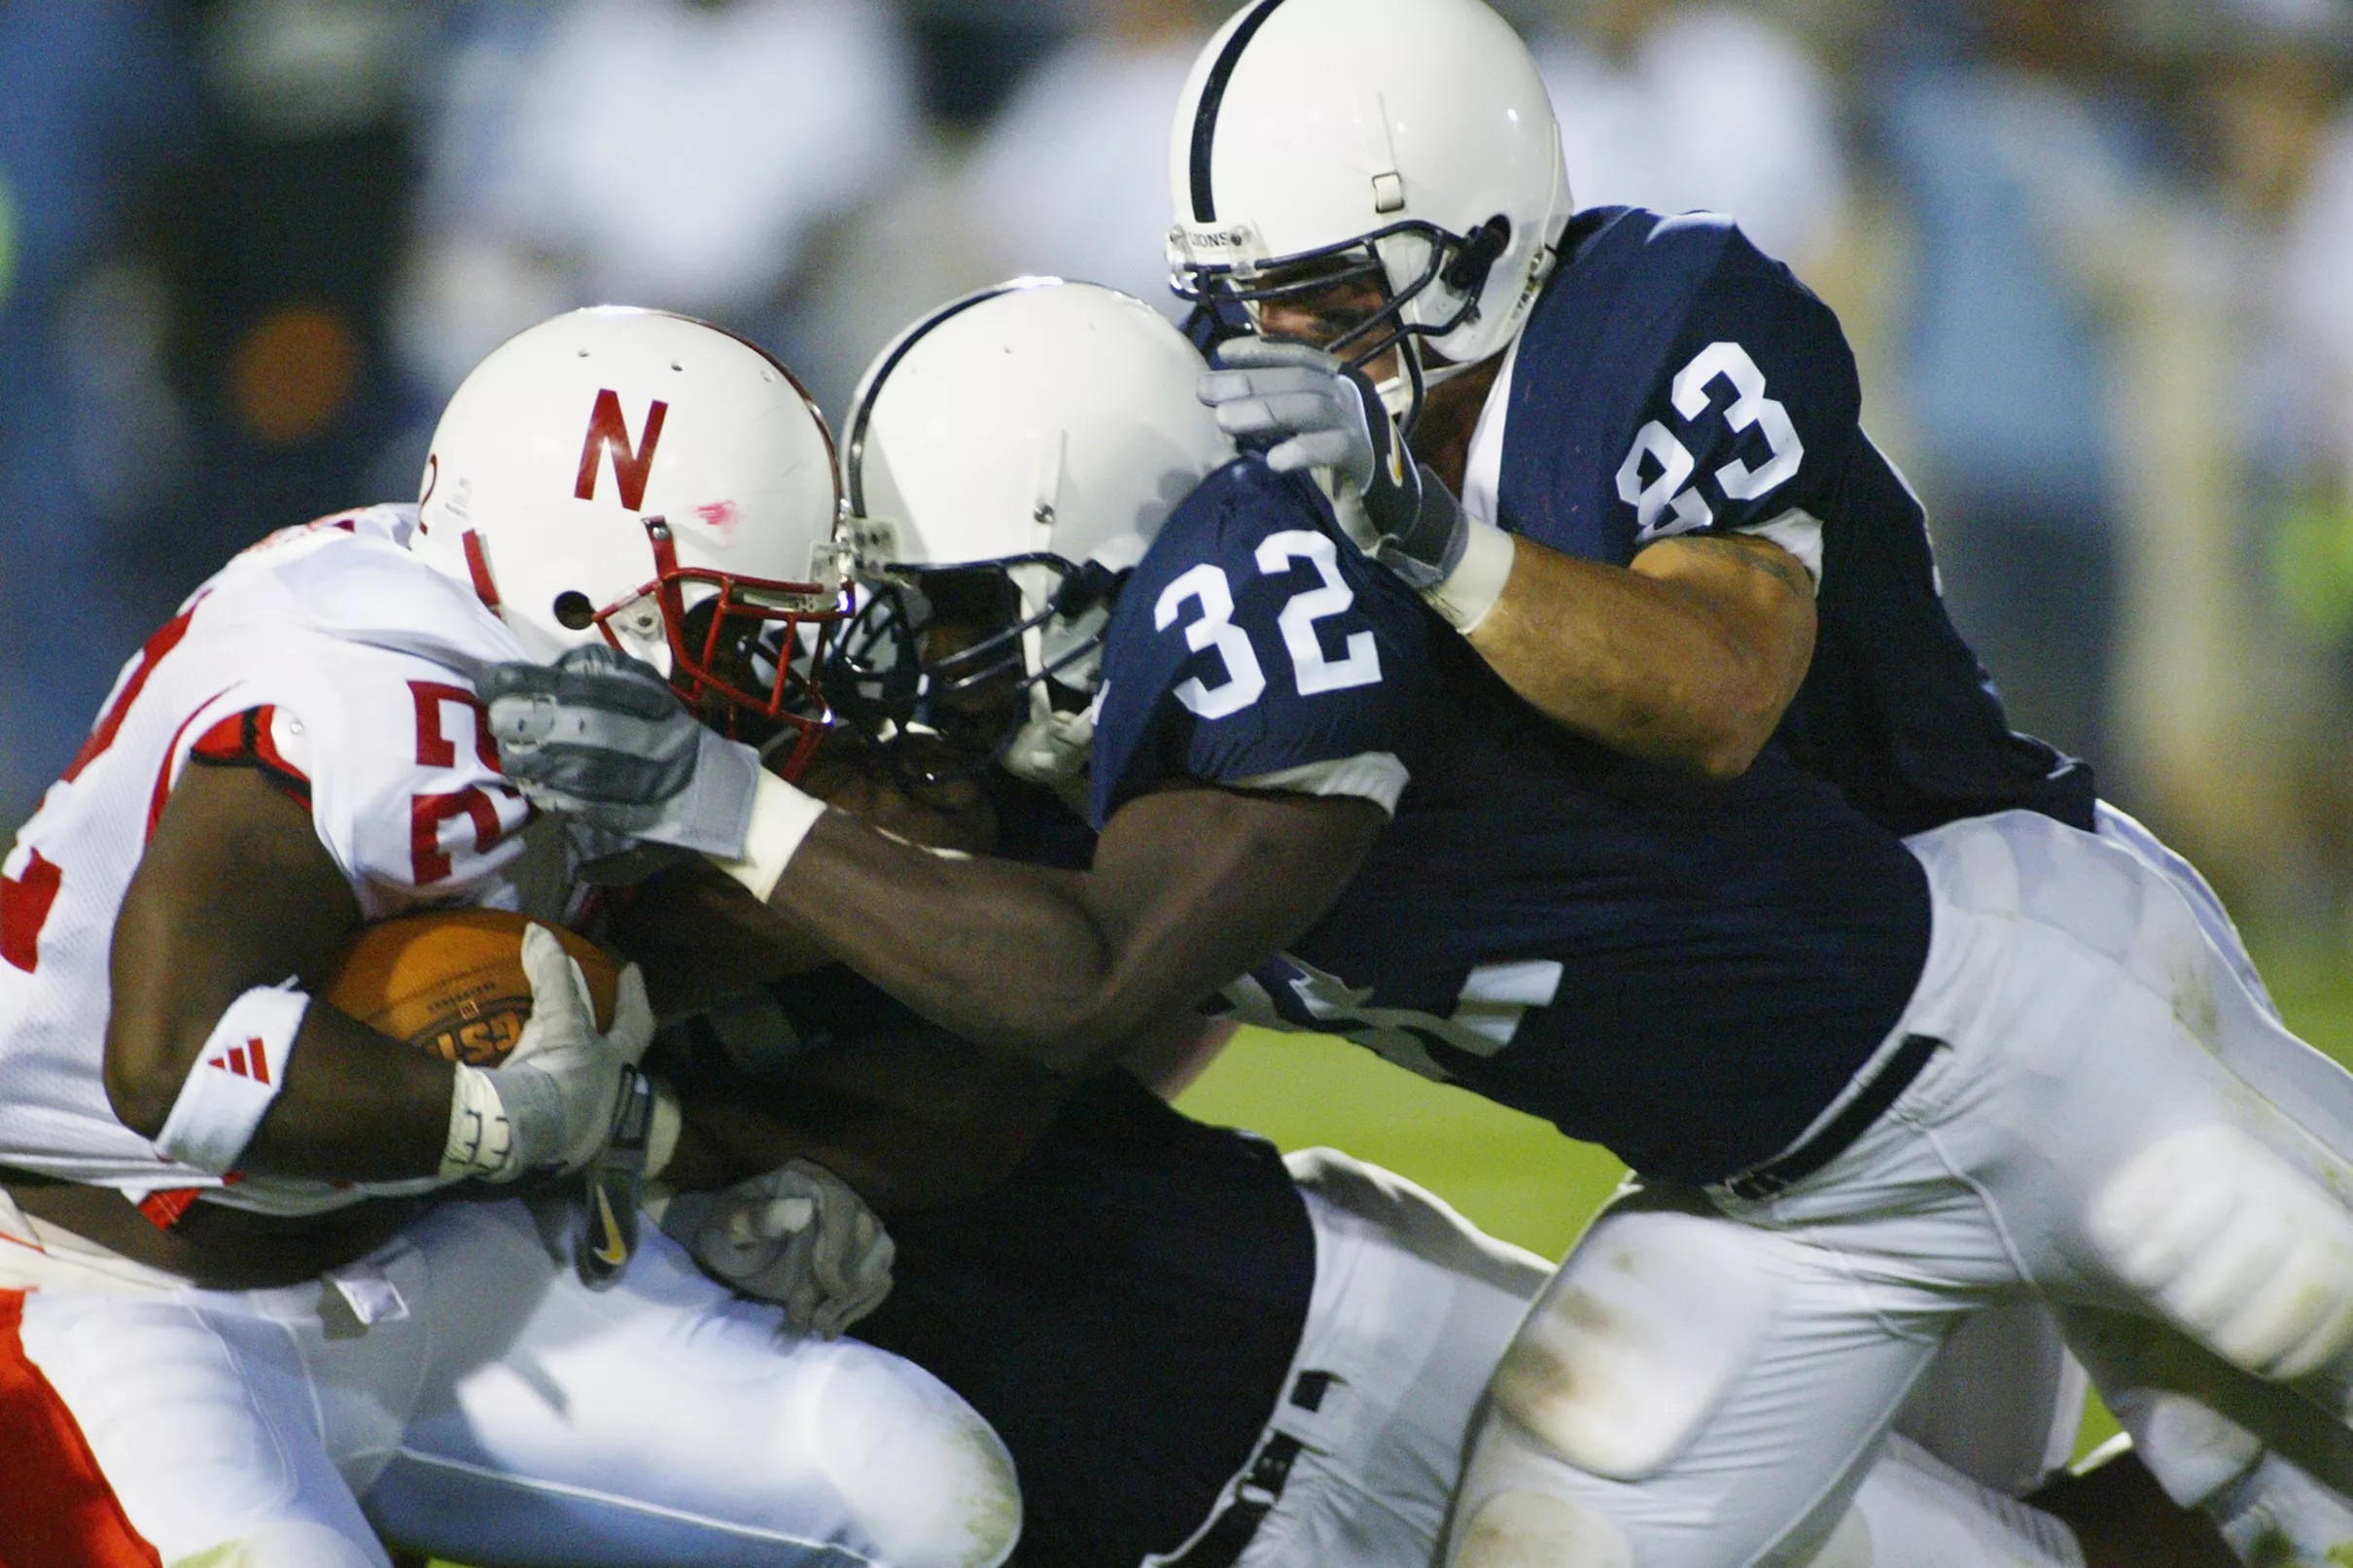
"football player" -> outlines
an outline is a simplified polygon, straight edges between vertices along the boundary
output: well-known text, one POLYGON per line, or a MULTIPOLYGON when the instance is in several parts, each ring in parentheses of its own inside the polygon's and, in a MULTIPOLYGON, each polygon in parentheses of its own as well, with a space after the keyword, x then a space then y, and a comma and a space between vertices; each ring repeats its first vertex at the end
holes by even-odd
MULTIPOLYGON (((1273 466, 1337 473, 1355 537, 1455 626, 1513 690, 1555 722, 1617 749, 1720 775, 1740 769, 1769 737, 1874 819, 1901 834, 2011 809, 2033 810, 2124 848, 2171 879, 2255 1004, 2270 1005, 2229 918, 2196 871, 2095 795, 2090 768, 2010 729, 1986 675, 1943 612, 1920 504, 1861 429, 1855 365, 1831 311, 1722 217, 1612 208, 1572 211, 1543 89, 1515 36, 1475 0, 1254 0, 1201 53, 1172 131, 1170 252, 1178 286, 1216 320, 1266 333, 1232 345, 1203 390, 1230 432, 1270 448, 1273 466)), ((2250 1559, 2287 1538, 2310 1561, 2353 1543, 2353 1513, 2230 1420, 2179 1411, 2173 1391, 2140 1386, 2104 1347, 2121 1325, 2081 1313, 2070 1333, 2174 1498, 2206 1506, 2250 1559)), ((2283 1030, 2229 1031, 2215 1043, 2225 1062, 2343 1156, 2353 1151, 2347 1079, 2283 1030)))
MULTIPOLYGON (((895 1288, 855 1332, 940 1374, 1004 1436, 1024 1481, 1024 1562, 1120 1565, 1144 1561, 1423 1565, 1435 1555, 1476 1403, 1544 1273, 1535 1260, 1491 1243, 1413 1187, 1323 1150, 1282 1163, 1253 1138, 1186 1122, 1122 1069, 1073 1085, 964 1044, 838 967, 775 986, 759 1005, 722 1004, 697 1025, 689 1120, 727 1140, 745 1186, 664 1216, 720 1276, 789 1300, 815 1270, 820 1244, 753 1240, 798 1154, 823 1159, 884 1207, 896 1241, 895 1288), (943 1199, 940 1178, 970 1186, 958 1152, 1014 1169, 943 1199)), ((1141 548, 1140 527, 1232 454, 1189 391, 1201 362, 1153 311, 1106 290, 1042 285, 985 294, 921 322, 885 352, 855 402, 844 468, 870 597, 825 689, 878 730, 903 783, 893 790, 824 765, 804 785, 912 840, 1071 870, 1087 865, 1093 835, 1055 792, 1085 755, 1084 736, 1025 672, 1078 655, 1102 610, 1054 589, 1141 548), (991 387, 987 415, 969 410, 976 376, 991 387)), ((1892 1567, 1964 1561, 2075 1562, 2061 1529, 1897 1444, 1858 1496, 1892 1567)), ((631 950, 729 950, 757 939, 756 907, 662 883, 630 905, 615 934, 631 950)), ((1200 1064, 1193 1027, 1139 1065, 1168 1092, 1200 1064)))
MULTIPOLYGON (((1348 550, 1318 491, 1248 460, 1223 468, 1169 513, 1110 605, 1093 717, 1091 805, 1105 831, 1083 876, 927 854, 761 777, 754 800, 711 792, 699 726, 630 668, 500 670, 491 710, 510 769, 550 804, 655 841, 689 842, 751 819, 725 868, 829 951, 956 1032, 1073 1068, 1251 967, 1227 994, 1267 1022, 1346 1032, 1401 1063, 1464 1083, 1618 1149, 1644 1179, 1578 1246, 1496 1376, 1497 1408, 1456 1519, 1457 1557, 1589 1548, 1601 1559, 1709 1563, 1855 1551, 1862 1526, 1846 1505, 1880 1431, 1949 1328, 1980 1305, 2054 1293, 2134 1313, 2166 1374, 2315 1462, 2344 1451, 2330 1401, 2353 1330, 2331 1238, 2353 1229, 2329 1184, 2341 1168, 2284 1116, 2221 1074, 2192 1029, 2275 1028, 2206 945, 2180 895, 2139 860, 2031 813, 1895 840, 1770 747, 1738 778, 1711 782, 1529 724, 1524 707, 1395 580, 1348 550), (2263 1251, 2215 1286, 2185 1263, 2216 1211, 2183 1202, 2184 1180, 2243 1195, 2263 1251), (2132 890, 2132 922, 2105 926, 2053 889, 2054 867, 2132 890)), ((1081 468, 1043 432, 1022 433, 1021 495, 1040 530, 1081 468)), ((1045 679, 1043 649, 1075 674, 1091 638, 1036 619, 1016 630, 1024 686, 1045 679)), ((1083 622, 1119 568, 1066 564, 1052 617, 1083 622)), ((1006 382, 1002 353, 964 392, 968 421, 1006 382)))
POLYGON ((12 1435, 0 1490, 0 1556, 14 1564, 385 1565, 376 1531, 436 1553, 497 1562, 996 1564, 1012 1547, 1019 1507, 1002 1446, 938 1380, 881 1350, 786 1334, 784 1313, 725 1292, 664 1237, 650 1237, 624 1282, 600 1291, 563 1254, 574 1185, 518 1198, 531 1178, 663 1159, 677 1122, 634 1069, 653 1028, 641 978, 626 970, 611 1026, 597 1027, 579 971, 544 928, 523 939, 534 1015, 509 1058, 488 1067, 450 1064, 376 1033, 318 995, 362 923, 412 910, 478 905, 562 922, 584 913, 583 846, 542 820, 498 771, 474 673, 606 639, 653 662, 711 717, 794 726, 800 636, 837 614, 841 581, 823 568, 836 502, 829 437, 797 384, 766 355, 720 331, 661 313, 591 310, 549 322, 499 349, 458 392, 436 434, 420 508, 377 506, 277 535, 228 563, 129 664, 80 755, 17 840, 0 882, 0 1420, 12 1435))

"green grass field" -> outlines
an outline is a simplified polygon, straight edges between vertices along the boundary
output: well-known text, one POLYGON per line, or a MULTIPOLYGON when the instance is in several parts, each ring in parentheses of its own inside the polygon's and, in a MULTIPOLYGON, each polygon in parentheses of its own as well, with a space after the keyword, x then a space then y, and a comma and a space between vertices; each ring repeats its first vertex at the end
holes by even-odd
MULTIPOLYGON (((1256 1129, 1287 1150, 1330 1145, 1409 1177, 1440 1195, 1490 1233, 1557 1259, 1620 1178, 1624 1168, 1602 1149, 1571 1142, 1545 1124, 1456 1090, 1420 1079, 1340 1040, 1245 1030, 1179 1103, 1200 1120, 1256 1129)), ((2310 1042, 2353 1066, 2353 958, 2342 945, 2317 938, 2258 937, 2251 945, 2290 1025, 2310 1042)), ((2114 1423, 2094 1405, 2085 1430, 2085 1450, 2114 1432, 2114 1423)))

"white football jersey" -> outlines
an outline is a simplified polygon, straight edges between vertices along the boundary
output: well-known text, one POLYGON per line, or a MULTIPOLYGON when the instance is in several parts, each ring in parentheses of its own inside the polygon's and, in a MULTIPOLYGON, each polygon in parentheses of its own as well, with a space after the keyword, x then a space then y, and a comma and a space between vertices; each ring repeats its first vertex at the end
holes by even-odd
MULTIPOLYGON (((232 748, 261 760, 293 795, 307 797, 316 830, 370 922, 434 905, 523 908, 531 808, 502 776, 469 671, 524 653, 496 613, 406 548, 415 508, 380 506, 284 531, 236 557, 128 662, 87 743, 0 863, 0 1166, 117 1188, 133 1198, 225 1185, 222 1179, 168 1161, 113 1114, 100 1076, 110 1003, 109 958, 117 914, 145 844, 193 750, 232 748)), ((359 1194, 324 1182, 229 1177, 219 1201, 273 1212, 314 1211, 357 1201, 359 1194)), ((569 884, 560 834, 534 833, 533 874, 560 905, 569 884)), ((271 1073, 284 1064, 237 1059, 193 1069, 271 1073)), ((543 892, 529 912, 561 919, 543 892)))

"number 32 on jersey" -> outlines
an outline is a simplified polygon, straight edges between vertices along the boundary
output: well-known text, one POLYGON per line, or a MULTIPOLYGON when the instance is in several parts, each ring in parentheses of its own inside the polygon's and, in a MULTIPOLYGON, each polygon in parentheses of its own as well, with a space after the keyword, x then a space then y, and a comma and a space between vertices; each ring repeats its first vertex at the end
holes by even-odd
MULTIPOLYGON (((1721 414, 1735 434, 1757 428, 1767 447, 1767 461, 1754 469, 1737 457, 1715 470, 1711 477, 1728 501, 1751 501, 1764 497, 1798 474, 1806 449, 1783 404, 1767 395, 1766 378, 1746 350, 1736 342, 1718 341, 1705 348, 1674 378, 1669 392, 1673 409, 1685 426, 1695 425, 1711 410, 1711 387, 1720 380, 1729 384, 1735 398, 1721 414)), ((1715 513, 1692 480, 1698 464, 1688 447, 1658 419, 1642 426, 1615 478, 1619 500, 1636 508, 1637 545, 1711 526, 1715 513)))
MULTIPOLYGON (((1293 594, 1277 616, 1277 627, 1291 662, 1298 692, 1303 697, 1380 682, 1382 676, 1375 638, 1369 630, 1351 633, 1338 659, 1326 654, 1315 623, 1345 612, 1354 602, 1354 593, 1339 574, 1334 540, 1311 530, 1288 530, 1269 535, 1255 549, 1255 564, 1261 574, 1272 576, 1289 574, 1295 562, 1307 562, 1318 575, 1318 585, 1293 594)), ((1212 721, 1244 711, 1258 701, 1268 687, 1264 667, 1247 631, 1232 620, 1237 604, 1225 569, 1205 561, 1173 579, 1161 593, 1154 610, 1155 628, 1164 632, 1176 623, 1188 600, 1199 605, 1202 613, 1184 628, 1187 645, 1196 651, 1214 647, 1226 668, 1223 680, 1212 685, 1195 676, 1176 687, 1173 695, 1193 714, 1212 721)))

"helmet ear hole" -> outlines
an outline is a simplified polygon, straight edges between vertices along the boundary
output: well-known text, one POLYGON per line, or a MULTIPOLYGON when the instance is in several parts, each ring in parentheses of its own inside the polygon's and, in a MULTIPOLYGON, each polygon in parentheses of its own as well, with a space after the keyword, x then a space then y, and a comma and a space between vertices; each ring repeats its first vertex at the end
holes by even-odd
POLYGON ((556 597, 552 605, 552 613, 559 624, 571 631, 584 631, 594 625, 596 617, 595 606, 585 594, 576 590, 567 590, 556 597))
POLYGON ((1472 294, 1484 284, 1496 260, 1509 248, 1513 226, 1505 215, 1496 214, 1470 234, 1442 275, 1441 282, 1457 294, 1472 294))

